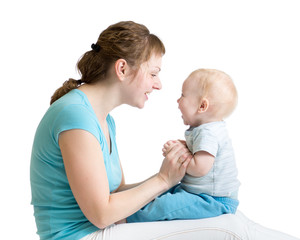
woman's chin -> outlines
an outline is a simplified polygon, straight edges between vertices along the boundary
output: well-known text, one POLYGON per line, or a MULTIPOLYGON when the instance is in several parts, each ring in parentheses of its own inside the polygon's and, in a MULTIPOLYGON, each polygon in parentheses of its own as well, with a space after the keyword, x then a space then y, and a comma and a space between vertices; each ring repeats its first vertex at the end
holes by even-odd
POLYGON ((135 107, 141 109, 143 109, 145 105, 145 102, 141 103, 143 102, 136 104, 135 107))

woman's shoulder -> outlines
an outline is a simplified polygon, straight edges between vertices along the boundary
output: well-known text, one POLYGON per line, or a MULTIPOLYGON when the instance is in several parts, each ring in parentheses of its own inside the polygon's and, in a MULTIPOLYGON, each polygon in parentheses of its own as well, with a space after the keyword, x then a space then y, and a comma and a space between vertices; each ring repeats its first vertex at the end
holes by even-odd
POLYGON ((80 91, 76 89, 72 90, 57 100, 50 106, 50 110, 52 108, 57 110, 62 109, 67 106, 73 105, 77 105, 88 106, 86 99, 86 96, 80 91))
POLYGON ((86 101, 85 97, 78 91, 73 90, 62 97, 52 104, 45 116, 51 127, 54 132, 55 138, 58 138, 58 135, 63 131, 74 129, 81 129, 86 130, 98 136, 99 128, 97 118, 94 113, 92 108, 86 101))
POLYGON ((47 112, 47 114, 56 118, 63 117, 67 118, 69 117, 73 119, 74 120, 77 118, 85 118, 90 119, 93 114, 93 110, 89 103, 88 103, 86 98, 81 91, 75 89, 66 94, 53 103, 50 107, 47 112))

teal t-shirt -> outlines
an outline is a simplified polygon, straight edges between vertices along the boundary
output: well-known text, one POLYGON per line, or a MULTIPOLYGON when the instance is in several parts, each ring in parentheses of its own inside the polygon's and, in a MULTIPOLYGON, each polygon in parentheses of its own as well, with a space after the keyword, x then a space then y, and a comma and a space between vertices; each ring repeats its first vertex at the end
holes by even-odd
POLYGON ((34 207, 34 212, 38 233, 41 239, 70 239, 74 240, 79 239, 90 233, 98 230, 84 215, 80 209, 73 195, 68 182, 60 149, 58 144, 59 134, 64 131, 72 129, 82 129, 87 131, 94 135, 100 144, 103 154, 110 190, 112 192, 120 185, 122 176, 115 136, 115 124, 113 119, 109 114, 106 119, 109 129, 111 144, 111 152, 109 152, 108 146, 104 135, 98 120, 87 97, 82 91, 75 89, 66 94, 51 105, 38 126, 35 136, 32 151, 30 171, 30 179, 31 183, 32 199, 31 203, 34 207))

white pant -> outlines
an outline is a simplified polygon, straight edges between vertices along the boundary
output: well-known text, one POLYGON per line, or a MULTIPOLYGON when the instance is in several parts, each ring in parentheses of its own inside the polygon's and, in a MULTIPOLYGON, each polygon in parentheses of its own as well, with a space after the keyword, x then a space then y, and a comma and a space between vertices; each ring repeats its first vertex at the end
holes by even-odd
POLYGON ((88 235, 80 240, 154 240, 152 239, 161 240, 239 240, 300 240, 280 232, 268 229, 253 222, 246 217, 241 212, 237 211, 236 215, 228 214, 219 216, 219 217, 195 220, 186 220, 164 221, 156 222, 134 223, 121 224, 117 225, 112 225, 103 230, 100 230, 88 235))

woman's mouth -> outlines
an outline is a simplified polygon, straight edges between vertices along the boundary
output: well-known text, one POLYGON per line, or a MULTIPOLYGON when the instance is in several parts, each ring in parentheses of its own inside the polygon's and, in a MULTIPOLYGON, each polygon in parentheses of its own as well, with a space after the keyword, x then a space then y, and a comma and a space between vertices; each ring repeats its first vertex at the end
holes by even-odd
POLYGON ((148 101, 148 97, 150 93, 150 92, 146 92, 145 94, 148 101))

